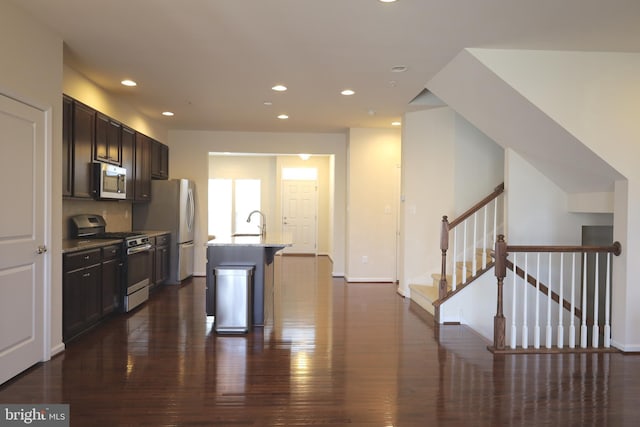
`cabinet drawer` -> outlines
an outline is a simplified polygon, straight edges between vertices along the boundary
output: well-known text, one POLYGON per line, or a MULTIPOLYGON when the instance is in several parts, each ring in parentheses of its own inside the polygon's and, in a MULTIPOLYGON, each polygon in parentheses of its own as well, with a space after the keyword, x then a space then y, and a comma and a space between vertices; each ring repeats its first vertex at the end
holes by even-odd
POLYGON ((69 271, 92 265, 100 262, 102 256, 100 248, 84 251, 67 254, 64 255, 64 270, 69 271))
POLYGON ((119 245, 110 245, 112 246, 107 246, 102 248, 102 258, 104 261, 113 259, 121 257, 120 256, 121 250, 121 246, 119 245))
POLYGON ((165 234, 156 237, 156 246, 165 246, 169 245, 170 237, 170 235, 169 234, 165 234))

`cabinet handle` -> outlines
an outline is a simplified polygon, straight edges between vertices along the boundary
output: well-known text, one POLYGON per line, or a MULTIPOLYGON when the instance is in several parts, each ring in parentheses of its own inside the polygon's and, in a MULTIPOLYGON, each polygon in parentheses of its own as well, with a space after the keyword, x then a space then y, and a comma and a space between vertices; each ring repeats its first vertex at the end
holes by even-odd
POLYGON ((86 277, 84 278, 89 277, 91 276, 91 273, 86 273, 82 275, 84 276, 82 277, 86 277))
POLYGON ((89 255, 85 255, 84 258, 84 260, 89 260, 90 258, 90 256, 89 255))

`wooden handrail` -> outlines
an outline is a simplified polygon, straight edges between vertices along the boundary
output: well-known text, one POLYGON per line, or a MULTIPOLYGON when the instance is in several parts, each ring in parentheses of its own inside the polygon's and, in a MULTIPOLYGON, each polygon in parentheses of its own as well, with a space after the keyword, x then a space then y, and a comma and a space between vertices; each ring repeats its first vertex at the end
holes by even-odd
POLYGON ((549 252, 558 253, 562 252, 571 253, 575 252, 584 253, 601 253, 603 252, 612 253, 618 257, 621 253, 621 245, 619 242, 615 242, 609 246, 549 246, 527 245, 508 245, 506 249, 509 252, 534 252, 551 253, 549 252))
POLYGON ((466 211, 457 218, 449 223, 448 226, 449 230, 455 227, 461 223, 497 197, 504 192, 504 183, 502 183, 496 187, 493 192, 472 207, 466 211))

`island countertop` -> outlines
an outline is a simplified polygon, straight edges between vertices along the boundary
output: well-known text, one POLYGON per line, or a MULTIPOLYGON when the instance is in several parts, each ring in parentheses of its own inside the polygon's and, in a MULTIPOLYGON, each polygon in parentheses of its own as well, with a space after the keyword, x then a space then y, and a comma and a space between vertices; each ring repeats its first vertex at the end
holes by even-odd
POLYGON ((271 232, 273 233, 268 233, 264 236, 256 236, 252 235, 248 236, 217 236, 207 242, 207 246, 245 246, 268 247, 278 247, 283 248, 293 245, 291 233, 285 233, 271 232))

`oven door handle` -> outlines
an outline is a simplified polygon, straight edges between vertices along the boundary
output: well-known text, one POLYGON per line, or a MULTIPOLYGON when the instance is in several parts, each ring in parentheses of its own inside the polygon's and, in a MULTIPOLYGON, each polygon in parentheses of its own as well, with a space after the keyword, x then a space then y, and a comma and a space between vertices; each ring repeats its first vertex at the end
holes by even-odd
POLYGON ((151 244, 145 244, 145 245, 133 247, 127 249, 127 255, 130 255, 146 251, 150 250, 152 246, 151 244))

